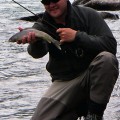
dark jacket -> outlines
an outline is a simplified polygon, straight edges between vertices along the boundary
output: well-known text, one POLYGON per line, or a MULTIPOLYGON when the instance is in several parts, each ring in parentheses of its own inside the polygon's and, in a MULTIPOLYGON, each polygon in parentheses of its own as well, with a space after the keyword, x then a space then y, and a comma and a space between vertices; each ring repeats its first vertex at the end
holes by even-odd
POLYGON ((44 13, 43 18, 42 16, 43 21, 39 20, 37 21, 39 22, 35 23, 33 27, 35 28, 46 32, 54 38, 58 40, 61 40, 56 32, 56 29, 62 27, 71 28, 78 31, 75 38, 74 42, 68 43, 61 45, 62 49, 61 51, 58 49, 52 44, 50 44, 44 41, 38 41, 33 44, 28 45, 28 53, 35 58, 39 58, 44 56, 45 55, 49 52, 49 60, 46 66, 46 68, 51 75, 53 81, 54 80, 59 79, 64 80, 68 80, 72 79, 76 77, 83 71, 88 68, 88 67, 90 63, 96 55, 103 51, 107 51, 113 53, 115 56, 116 52, 116 48, 117 44, 115 39, 112 34, 109 28, 105 22, 96 11, 90 8, 79 6, 72 6, 69 1, 68 4, 68 13, 66 17, 66 25, 64 25, 56 24, 54 20, 49 16, 47 12, 44 13), (53 27, 44 21, 47 21, 54 26, 55 26, 55 28, 53 27))

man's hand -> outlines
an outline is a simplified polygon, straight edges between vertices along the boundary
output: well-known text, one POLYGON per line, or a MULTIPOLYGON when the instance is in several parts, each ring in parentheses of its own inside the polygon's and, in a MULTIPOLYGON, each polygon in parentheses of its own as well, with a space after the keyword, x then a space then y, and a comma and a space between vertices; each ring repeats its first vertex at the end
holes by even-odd
MULTIPOLYGON (((35 37, 35 33, 33 32, 29 32, 29 33, 24 36, 23 36, 21 40, 17 41, 17 44, 23 44, 30 43, 34 43, 36 41, 35 37)), ((21 31, 24 29, 20 27, 18 28, 20 32, 21 31)))
POLYGON ((59 28, 59 30, 58 28, 56 32, 59 33, 60 38, 61 38, 60 42, 62 43, 66 42, 70 42, 74 41, 77 31, 70 28, 59 28))

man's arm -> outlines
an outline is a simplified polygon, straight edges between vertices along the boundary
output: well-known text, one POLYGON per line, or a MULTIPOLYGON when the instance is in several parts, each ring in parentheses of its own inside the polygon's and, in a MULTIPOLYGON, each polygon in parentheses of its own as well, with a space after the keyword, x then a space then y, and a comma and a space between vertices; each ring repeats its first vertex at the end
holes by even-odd
POLYGON ((98 54, 99 52, 106 51, 110 52, 114 54, 116 54, 116 49, 117 43, 108 26, 98 13, 91 9, 89 9, 89 11, 86 16, 88 21, 87 22, 87 29, 88 31, 86 32, 78 31, 76 35, 75 40, 77 43, 78 44, 79 44, 81 48, 89 53, 91 53, 98 54))
MULTIPOLYGON (((36 42, 32 43, 30 43, 27 49, 29 54, 34 58, 40 58, 47 54, 48 50, 48 43, 46 41, 40 40, 38 41, 37 39, 36 42)), ((43 28, 43 27, 42 23, 35 23, 33 26, 33 28, 40 30, 44 29, 43 28)))

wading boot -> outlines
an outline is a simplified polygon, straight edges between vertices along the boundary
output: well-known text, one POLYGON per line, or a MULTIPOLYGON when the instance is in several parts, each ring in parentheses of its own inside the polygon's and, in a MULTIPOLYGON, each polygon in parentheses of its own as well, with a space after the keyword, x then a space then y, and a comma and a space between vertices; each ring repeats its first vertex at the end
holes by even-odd
POLYGON ((88 113, 84 120, 103 120, 103 116, 99 116, 95 114, 88 112, 88 113))

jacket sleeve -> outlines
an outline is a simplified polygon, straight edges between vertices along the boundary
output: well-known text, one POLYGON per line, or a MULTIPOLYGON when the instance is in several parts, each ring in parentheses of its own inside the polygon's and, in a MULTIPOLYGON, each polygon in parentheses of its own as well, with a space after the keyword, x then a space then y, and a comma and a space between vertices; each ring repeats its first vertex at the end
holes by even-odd
POLYGON ((112 53, 115 54, 116 54, 116 51, 117 43, 111 31, 106 23, 98 13, 92 9, 87 8, 89 9, 86 13, 88 14, 85 17, 87 29, 87 31, 78 31, 76 35, 75 42, 80 45, 81 48, 87 52, 90 53, 97 55, 99 53, 103 51, 107 51, 112 53))
MULTIPOLYGON (((40 40, 38 41, 37 41, 34 43, 29 44, 27 49, 29 54, 34 58, 40 58, 47 54, 48 50, 48 43, 46 41, 40 40)), ((35 28, 39 30, 42 30, 43 32, 43 27, 42 23, 38 22, 40 23, 35 23, 33 26, 33 28, 35 28)), ((36 39, 38 39, 37 37, 36 39)))

